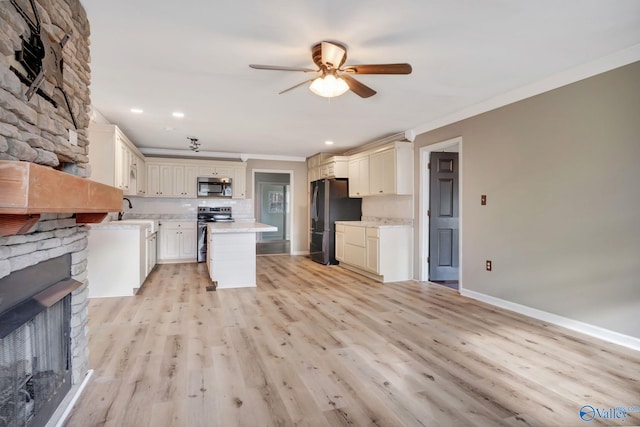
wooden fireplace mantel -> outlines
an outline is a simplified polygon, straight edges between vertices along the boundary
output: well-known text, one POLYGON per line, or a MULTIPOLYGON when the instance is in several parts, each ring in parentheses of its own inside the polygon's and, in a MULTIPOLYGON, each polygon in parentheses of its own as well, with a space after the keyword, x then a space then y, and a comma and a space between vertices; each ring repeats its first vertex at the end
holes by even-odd
POLYGON ((121 212, 123 194, 122 190, 117 188, 55 170, 49 167, 27 162, 0 160, 0 235, 24 234, 30 230, 43 213, 75 213, 77 223, 92 223, 101 222, 109 212, 121 212))

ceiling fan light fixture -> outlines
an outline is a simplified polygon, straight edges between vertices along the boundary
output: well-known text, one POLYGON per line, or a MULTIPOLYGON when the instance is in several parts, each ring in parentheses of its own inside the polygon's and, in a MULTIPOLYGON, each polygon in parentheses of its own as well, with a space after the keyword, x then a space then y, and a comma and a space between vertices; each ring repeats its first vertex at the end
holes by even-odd
POLYGON ((310 86, 310 90, 315 94, 322 97, 329 98, 340 96, 350 89, 346 82, 340 77, 336 78, 333 74, 327 74, 326 76, 315 79, 310 86))

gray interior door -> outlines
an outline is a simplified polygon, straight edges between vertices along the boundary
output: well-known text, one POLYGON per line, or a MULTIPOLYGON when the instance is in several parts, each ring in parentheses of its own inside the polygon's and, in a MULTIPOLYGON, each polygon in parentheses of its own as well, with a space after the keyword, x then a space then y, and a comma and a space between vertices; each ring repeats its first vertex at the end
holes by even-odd
POLYGON ((430 162, 430 210, 429 243, 429 281, 441 281, 458 280, 459 270, 459 226, 458 175, 458 153, 438 152, 432 152, 430 162))

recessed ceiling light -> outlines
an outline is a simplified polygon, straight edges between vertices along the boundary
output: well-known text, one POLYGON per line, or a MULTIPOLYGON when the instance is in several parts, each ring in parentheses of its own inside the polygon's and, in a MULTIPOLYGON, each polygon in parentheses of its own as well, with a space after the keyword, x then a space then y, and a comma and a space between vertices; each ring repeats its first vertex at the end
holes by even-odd
POLYGON ((178 118, 182 118, 186 115, 184 113, 180 112, 174 112, 173 111, 172 116, 178 118))
POLYGON ((324 144, 328 145, 332 145, 335 143, 332 141, 328 140, 324 142, 326 143, 324 144))
POLYGON ((139 108, 131 108, 130 111, 131 112, 135 114, 142 114, 143 112, 143 110, 139 108))

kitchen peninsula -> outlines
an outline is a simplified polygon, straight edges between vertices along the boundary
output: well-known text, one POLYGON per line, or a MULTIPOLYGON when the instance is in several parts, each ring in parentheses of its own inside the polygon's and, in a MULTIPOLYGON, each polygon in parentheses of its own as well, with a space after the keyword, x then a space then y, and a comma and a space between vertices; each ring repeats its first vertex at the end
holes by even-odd
POLYGON ((256 233, 263 232, 277 231, 277 227, 255 222, 215 222, 207 224, 207 266, 211 280, 217 283, 217 289, 247 287, 256 287, 256 233))

